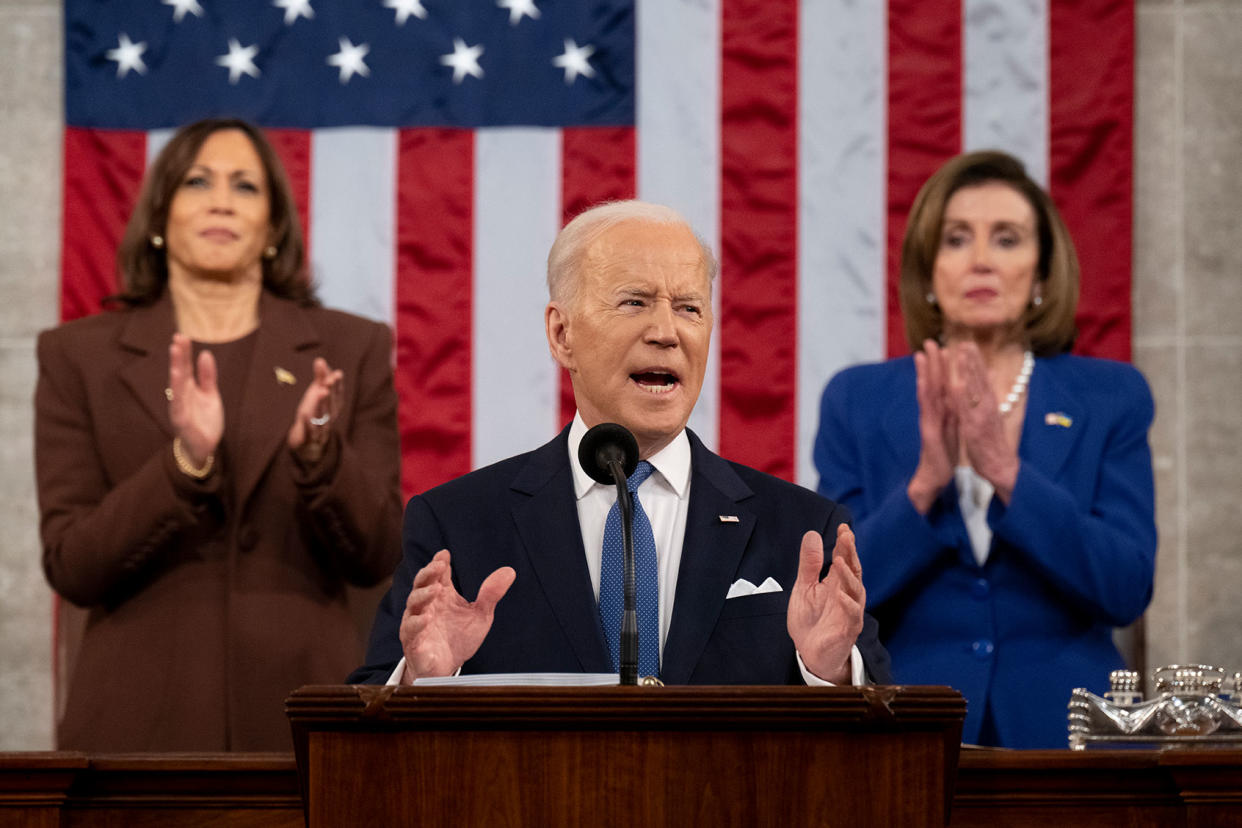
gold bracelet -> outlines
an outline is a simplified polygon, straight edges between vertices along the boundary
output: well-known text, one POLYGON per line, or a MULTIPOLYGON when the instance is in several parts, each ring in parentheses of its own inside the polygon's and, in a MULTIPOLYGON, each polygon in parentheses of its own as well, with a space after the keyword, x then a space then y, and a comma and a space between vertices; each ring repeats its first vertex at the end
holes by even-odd
POLYGON ((194 466, 183 450, 180 438, 176 437, 173 443, 173 456, 179 470, 186 475, 195 479, 202 480, 210 474, 214 466, 214 453, 209 453, 204 464, 200 467, 194 466))

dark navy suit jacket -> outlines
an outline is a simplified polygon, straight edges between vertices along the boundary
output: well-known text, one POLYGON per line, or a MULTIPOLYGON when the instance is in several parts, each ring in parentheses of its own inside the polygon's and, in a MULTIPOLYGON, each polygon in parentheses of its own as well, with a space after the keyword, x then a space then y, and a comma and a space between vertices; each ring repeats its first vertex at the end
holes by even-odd
POLYGON ((822 493, 847 505, 857 518, 856 533, 870 610, 877 615, 897 683, 950 685, 962 691, 969 705, 962 738, 971 743, 980 738, 984 709, 990 707, 999 743, 1009 747, 1067 747, 1067 703, 1075 686, 1105 692, 1110 671, 1124 666, 1112 639, 1113 627, 1129 624, 1142 613, 1152 595, 1156 542, 1152 469, 1147 437, 1154 406, 1144 378, 1131 365, 1106 360, 1062 355, 1035 361, 1018 452, 1022 465, 1008 506, 993 498, 986 518, 994 536, 986 564, 976 563, 958 504, 956 488, 950 483, 925 518, 912 507, 905 489, 917 465, 920 450, 914 364, 911 356, 848 369, 835 376, 824 392, 815 452, 822 493))
MULTIPOLYGON (((349 678, 350 683, 384 683, 403 655, 397 631, 414 574, 444 547, 451 552, 454 584, 463 595, 473 600, 483 580, 501 565, 515 568, 517 579, 497 607, 493 626, 477 653, 461 668, 463 673, 549 672, 613 672, 588 570, 579 527, 565 431, 538 450, 488 466, 412 498, 406 507, 402 561, 395 574, 392 588, 377 609, 366 664, 349 678)), ((667 684, 802 684, 786 622, 786 605, 797 574, 801 536, 811 528, 824 534, 829 553, 839 524, 848 520, 848 510, 801 487, 723 459, 707 450, 693 433, 687 431, 692 449, 692 478, 686 531, 672 617, 662 660, 661 677, 667 684), (742 577, 758 585, 771 576, 783 591, 725 600, 730 586, 742 577), (738 522, 720 521, 722 515, 737 516, 738 522)), ((888 655, 878 641, 876 623, 868 616, 858 643, 871 681, 889 682, 888 655)))

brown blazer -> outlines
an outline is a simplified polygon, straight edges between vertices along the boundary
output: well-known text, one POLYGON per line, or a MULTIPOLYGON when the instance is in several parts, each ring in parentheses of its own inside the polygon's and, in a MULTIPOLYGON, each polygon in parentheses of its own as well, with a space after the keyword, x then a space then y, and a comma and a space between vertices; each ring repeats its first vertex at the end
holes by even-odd
POLYGON ((346 584, 371 585, 389 576, 400 554, 400 462, 389 331, 385 326, 337 311, 301 307, 265 293, 240 411, 225 411, 232 424, 243 424, 233 458, 221 457, 216 473, 200 483, 175 468, 166 392, 173 313, 167 295, 152 306, 91 316, 39 335, 35 449, 45 573, 58 594, 90 611, 58 734, 60 748, 96 751, 195 750, 289 750, 292 744, 282 702, 290 690, 307 683, 339 683, 362 658, 359 639, 346 602, 346 584), (344 397, 336 434, 318 471, 310 475, 299 466, 284 441, 318 355, 345 372, 344 397), (229 500, 220 497, 225 480, 234 492, 229 500))

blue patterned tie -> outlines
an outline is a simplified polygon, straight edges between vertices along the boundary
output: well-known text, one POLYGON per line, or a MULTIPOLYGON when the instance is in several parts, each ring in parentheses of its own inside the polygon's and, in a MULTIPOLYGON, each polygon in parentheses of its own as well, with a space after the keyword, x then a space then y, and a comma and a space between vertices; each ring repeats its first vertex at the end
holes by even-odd
MULTIPOLYGON (((639 637, 639 677, 659 677, 659 634, 658 581, 656 551, 652 527, 637 495, 637 488, 654 470, 648 461, 640 461, 627 483, 633 502, 633 542, 635 558, 636 603, 639 637)), ((620 633, 623 611, 624 558, 620 506, 615 502, 607 514, 603 543, 599 603, 599 611, 609 646, 614 670, 619 670, 620 633)))

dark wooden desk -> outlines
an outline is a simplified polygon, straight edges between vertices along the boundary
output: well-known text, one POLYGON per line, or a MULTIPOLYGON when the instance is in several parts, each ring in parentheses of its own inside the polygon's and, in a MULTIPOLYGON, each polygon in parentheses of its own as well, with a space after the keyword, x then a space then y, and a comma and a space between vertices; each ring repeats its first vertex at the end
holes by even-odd
POLYGON ((49 753, 0 753, 0 826, 123 828, 134 826, 223 826, 303 828, 304 819, 293 754, 148 754, 88 756, 81 753, 57 752, 49 753))
MULTIPOLYGON (((1043 751, 1013 752, 964 749, 961 753, 951 823, 954 828, 1035 828, 1219 828, 1242 825, 1242 751, 1182 750, 1161 753, 1120 751, 1043 751)), ((292 754, 87 756, 75 753, 0 753, 0 826, 208 826, 305 826, 295 763, 292 754)))
POLYGON ((1006 751, 964 748, 960 755, 951 822, 952 828, 1077 828, 1223 828, 1242 825, 1242 752, 1213 749, 1183 749, 1164 751, 1097 750, 1085 751, 1006 751))

